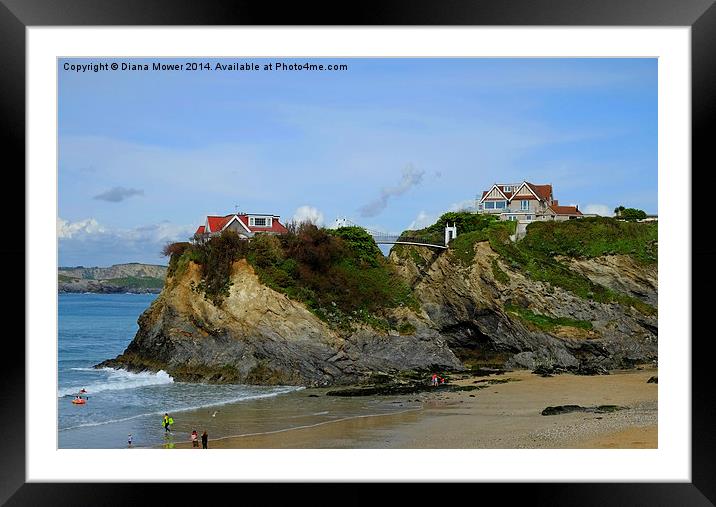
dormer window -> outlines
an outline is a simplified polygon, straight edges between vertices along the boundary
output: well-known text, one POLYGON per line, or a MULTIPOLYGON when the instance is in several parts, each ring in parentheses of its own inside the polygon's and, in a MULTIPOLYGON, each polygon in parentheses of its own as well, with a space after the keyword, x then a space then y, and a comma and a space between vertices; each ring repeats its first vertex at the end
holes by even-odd
POLYGON ((506 192, 511 192, 513 191, 513 187, 511 186, 503 186, 503 191, 506 192))
POLYGON ((263 227, 270 228, 272 225, 272 217, 249 217, 249 226, 256 227, 263 227))

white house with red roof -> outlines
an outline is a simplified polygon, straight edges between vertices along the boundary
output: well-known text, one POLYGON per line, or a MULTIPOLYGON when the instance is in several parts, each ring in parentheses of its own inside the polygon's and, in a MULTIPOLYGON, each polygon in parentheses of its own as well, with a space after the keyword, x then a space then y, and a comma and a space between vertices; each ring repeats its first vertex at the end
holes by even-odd
POLYGON ((280 216, 267 214, 236 213, 223 216, 207 216, 204 225, 198 227, 195 236, 204 238, 221 233, 226 230, 230 230, 235 232, 241 237, 245 239, 252 238, 256 233, 277 234, 282 234, 287 232, 286 227, 280 223, 280 216))
POLYGON ((499 214, 501 220, 531 221, 538 220, 566 220, 584 217, 577 206, 560 206, 557 200, 553 198, 552 184, 535 184, 525 181, 521 183, 495 183, 488 191, 483 191, 481 199, 477 202, 477 213, 499 214))

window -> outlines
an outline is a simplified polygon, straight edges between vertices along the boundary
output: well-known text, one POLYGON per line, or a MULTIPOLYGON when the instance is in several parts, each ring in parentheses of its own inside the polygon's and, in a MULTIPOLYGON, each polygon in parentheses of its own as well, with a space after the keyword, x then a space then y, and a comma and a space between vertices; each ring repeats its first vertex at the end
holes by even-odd
POLYGON ((525 218, 526 220, 531 221, 532 219, 532 215, 526 215, 525 218))
POLYGON ((522 200, 520 201, 521 205, 520 209, 523 210, 529 210, 529 200, 522 200))
POLYGON ((504 209, 505 207, 505 201, 496 201, 495 204, 495 208, 500 209, 504 209))
POLYGON ((512 186, 504 186, 503 189, 504 192, 512 192, 513 188, 512 186))
POLYGON ((494 205, 495 203, 491 201, 488 201, 484 203, 485 210, 486 209, 494 209, 495 206, 494 205))
POLYGON ((269 217, 249 217, 249 224, 250 226, 261 227, 271 227, 271 220, 273 220, 269 217))

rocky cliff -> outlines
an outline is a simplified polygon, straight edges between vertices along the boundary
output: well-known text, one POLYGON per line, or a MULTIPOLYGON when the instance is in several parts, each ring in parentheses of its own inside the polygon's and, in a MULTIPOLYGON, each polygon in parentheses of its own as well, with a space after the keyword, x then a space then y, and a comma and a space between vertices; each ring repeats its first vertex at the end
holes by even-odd
POLYGON ((99 366, 122 367, 132 370, 163 369, 179 380, 270 384, 325 385, 353 383, 368 378, 374 373, 434 367, 444 369, 460 368, 461 364, 439 334, 424 320, 404 309, 395 310, 411 323, 414 329, 408 336, 394 331, 378 332, 364 325, 347 334, 334 330, 299 303, 261 284, 252 267, 243 259, 233 263, 229 294, 218 307, 195 290, 201 279, 199 266, 191 262, 181 274, 169 277, 162 293, 139 319, 140 330, 125 352, 114 360, 106 361, 99 366))
POLYGON ((419 309, 395 308, 381 316, 388 322, 404 324, 389 330, 377 330, 365 324, 355 326, 348 332, 335 330, 300 303, 263 285, 245 258, 232 264, 230 292, 221 304, 214 304, 196 289, 201 280, 200 266, 192 262, 179 274, 170 275, 161 294, 139 319, 140 330, 123 354, 100 365, 137 370, 165 370, 179 380, 273 384, 329 385, 361 382, 376 374, 418 369, 459 369, 476 364, 536 369, 540 368, 595 373, 657 359, 657 264, 641 264, 623 255, 610 255, 587 259, 565 259, 561 261, 592 281, 652 306, 624 303, 630 299, 602 302, 576 294, 559 286, 533 279, 526 271, 492 250, 489 240, 475 242, 470 263, 457 262, 453 249, 439 252, 423 247, 395 247, 389 257, 396 270, 412 287, 419 309))
MULTIPOLYGON (((629 305, 614 302, 604 303, 581 297, 558 286, 529 278, 522 270, 517 269, 492 250, 487 240, 474 244, 475 256, 470 266, 463 266, 451 259, 451 252, 441 255, 423 251, 416 255, 420 248, 411 248, 411 256, 393 250, 391 258, 411 281, 416 295, 434 328, 460 357, 502 363, 509 367, 559 369, 590 373, 656 360, 658 324, 655 312, 642 312, 629 305)), ((624 256, 614 255, 585 260, 570 260, 573 269, 580 270, 596 282, 630 293, 656 306, 656 265, 641 265, 624 256)))

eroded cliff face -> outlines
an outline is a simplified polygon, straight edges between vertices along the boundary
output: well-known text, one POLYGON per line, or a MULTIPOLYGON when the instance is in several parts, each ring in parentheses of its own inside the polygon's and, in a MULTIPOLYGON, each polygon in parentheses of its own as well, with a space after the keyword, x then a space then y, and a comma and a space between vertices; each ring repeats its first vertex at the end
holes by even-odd
MULTIPOLYGON (((581 298, 564 289, 530 279, 503 261, 490 247, 488 241, 475 244, 475 257, 471 266, 467 267, 450 258, 450 252, 437 256, 420 248, 413 248, 409 255, 391 252, 391 259, 413 285, 416 296, 434 327, 460 358, 475 358, 504 364, 509 367, 538 368, 561 368, 588 373, 629 366, 657 359, 657 315, 645 315, 633 308, 615 303, 605 304, 581 298), (557 325, 546 331, 520 317, 512 308, 525 309, 533 314, 591 323, 592 329, 557 325)), ((609 256, 597 259, 572 261, 571 267, 598 283, 623 293, 637 297, 656 307, 657 297, 657 266, 643 266, 624 256, 609 256)))
MULTIPOLYGON (((359 383, 375 374, 415 369, 462 369, 466 360, 518 368, 562 368, 587 374, 657 360, 657 315, 646 315, 629 306, 615 303, 605 304, 579 297, 559 287, 532 280, 502 260, 486 242, 475 243, 475 256, 470 267, 457 262, 451 251, 439 253, 424 247, 403 247, 392 252, 390 258, 397 270, 412 286, 421 311, 399 308, 384 316, 388 321, 409 323, 410 335, 402 335, 395 330, 384 332, 360 325, 351 333, 339 333, 295 301, 261 284, 251 266, 244 260, 234 263, 229 296, 218 307, 191 288, 200 282, 200 268, 191 262, 181 275, 169 276, 161 294, 139 319, 140 330, 123 354, 100 365, 138 370, 166 370, 178 380, 266 384, 323 385, 359 383), (570 325, 537 326, 514 309, 569 322, 588 323, 591 329, 570 325)), ((655 306, 657 299, 657 266, 641 265, 621 255, 571 262, 570 266, 594 281, 655 306)))
POLYGON ((261 284, 252 268, 244 259, 233 264, 229 296, 217 307, 191 288, 200 282, 200 268, 191 262, 181 275, 168 278, 164 290, 139 319, 140 329, 124 353, 115 359, 103 362, 101 366, 121 367, 136 371, 164 369, 178 380, 267 384, 324 385, 356 383, 375 373, 434 367, 450 369, 462 366, 443 339, 425 320, 405 309, 395 311, 403 313, 402 320, 412 324, 416 331, 407 337, 396 332, 382 333, 365 326, 346 336, 341 336, 299 303, 261 284))

